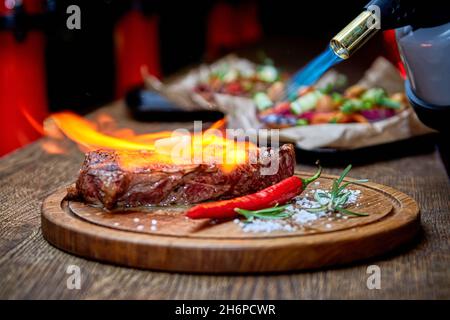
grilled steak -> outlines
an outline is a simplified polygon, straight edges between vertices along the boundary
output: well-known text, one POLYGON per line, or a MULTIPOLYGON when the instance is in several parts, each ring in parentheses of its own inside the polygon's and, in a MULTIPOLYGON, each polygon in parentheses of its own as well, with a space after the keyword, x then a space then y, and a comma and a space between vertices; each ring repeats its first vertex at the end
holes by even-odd
POLYGON ((293 175, 295 166, 295 155, 293 146, 286 144, 275 150, 266 149, 257 151, 261 154, 256 164, 247 163, 237 165, 230 170, 224 170, 216 164, 159 164, 148 160, 151 156, 151 152, 139 151, 118 151, 100 150, 87 153, 75 187, 68 188, 68 199, 75 199, 94 205, 102 206, 107 209, 153 205, 191 204, 209 200, 233 198, 258 191, 293 175), (278 156, 278 169, 272 175, 264 175, 262 170, 269 167, 275 161, 274 156, 278 156))

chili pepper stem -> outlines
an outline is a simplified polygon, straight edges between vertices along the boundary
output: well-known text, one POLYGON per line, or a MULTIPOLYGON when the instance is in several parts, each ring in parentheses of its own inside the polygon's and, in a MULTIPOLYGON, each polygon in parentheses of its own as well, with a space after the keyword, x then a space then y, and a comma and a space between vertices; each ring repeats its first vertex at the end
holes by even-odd
POLYGON ((304 179, 302 179, 304 187, 305 188, 312 182, 316 180, 316 179, 320 177, 322 170, 322 168, 319 162, 317 162, 318 168, 317 172, 312 176, 308 178, 304 179))

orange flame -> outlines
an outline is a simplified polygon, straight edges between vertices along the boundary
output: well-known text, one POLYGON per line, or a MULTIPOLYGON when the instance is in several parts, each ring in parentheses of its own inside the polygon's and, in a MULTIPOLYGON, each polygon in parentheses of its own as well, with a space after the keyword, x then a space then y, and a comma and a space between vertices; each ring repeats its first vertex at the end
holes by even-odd
POLYGON ((73 141, 89 150, 93 150, 102 148, 120 150, 154 150, 154 146, 150 144, 135 142, 106 135, 98 131, 95 124, 71 112, 61 112, 51 115, 47 120, 52 120, 67 137, 73 141))
MULTIPOLYGON (((176 164, 199 163, 216 163, 222 165, 223 170, 231 170, 236 164, 243 163, 248 160, 248 151, 256 149, 256 146, 248 142, 240 142, 223 137, 224 119, 217 121, 208 129, 200 133, 195 133, 171 131, 165 131, 136 135, 132 129, 116 129, 114 119, 105 114, 98 117, 97 122, 90 121, 71 112, 60 112, 52 115, 44 121, 44 129, 48 136, 56 137, 53 131, 55 126, 67 137, 78 144, 83 151, 100 149, 123 150, 135 150, 146 151, 147 161, 162 163, 176 164)), ((47 151, 59 152, 55 146, 47 145, 47 151)))

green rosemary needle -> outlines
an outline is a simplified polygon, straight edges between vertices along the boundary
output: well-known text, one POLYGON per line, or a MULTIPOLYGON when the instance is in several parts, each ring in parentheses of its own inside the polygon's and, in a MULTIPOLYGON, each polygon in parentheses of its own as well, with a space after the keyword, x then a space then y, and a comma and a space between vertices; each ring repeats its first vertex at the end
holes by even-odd
POLYGON ((339 212, 346 215, 357 216, 368 216, 368 213, 360 213, 354 212, 344 208, 352 192, 345 190, 349 185, 354 184, 364 183, 368 181, 367 179, 356 180, 349 182, 343 183, 344 179, 351 169, 353 165, 348 165, 339 177, 339 178, 333 180, 332 187, 331 191, 329 193, 321 192, 315 192, 314 199, 321 205, 316 208, 312 208, 304 209, 312 213, 327 211, 328 212, 339 212))
POLYGON ((246 218, 246 222, 250 222, 254 220, 256 218, 269 220, 270 219, 280 219, 289 217, 292 214, 284 210, 289 205, 285 205, 281 206, 276 205, 273 207, 257 210, 251 211, 253 210, 248 210, 237 208, 234 210, 246 218))

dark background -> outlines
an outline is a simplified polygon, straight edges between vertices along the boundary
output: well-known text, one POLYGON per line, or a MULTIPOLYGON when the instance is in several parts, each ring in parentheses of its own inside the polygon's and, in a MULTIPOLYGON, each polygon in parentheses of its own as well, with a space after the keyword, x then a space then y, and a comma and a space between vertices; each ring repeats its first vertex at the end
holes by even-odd
MULTIPOLYGON (((207 16, 213 6, 220 1, 159 1, 145 0, 141 1, 107 0, 53 0, 47 23, 48 46, 46 51, 49 102, 50 110, 73 109, 82 112, 115 99, 115 64, 113 34, 114 26, 134 4, 147 15, 159 14, 159 35, 161 66, 163 76, 168 76, 183 68, 205 60, 205 40, 207 28, 207 16), (65 9, 72 4, 78 4, 81 9, 81 30, 67 30, 66 25, 67 14, 65 9)), ((330 1, 307 1, 261 0, 256 2, 258 6, 258 14, 263 33, 261 40, 256 43, 232 50, 247 56, 252 56, 256 52, 263 50, 279 64, 295 68, 299 67, 325 47, 333 35, 359 14, 366 1, 362 0, 330 1)), ((358 56, 362 57, 372 53, 377 46, 375 41, 358 56)), ((243 1, 221 1, 239 7, 243 1)), ((352 63, 366 63, 367 59, 359 61, 357 56, 352 63)), ((224 49, 223 54, 231 49, 224 49)))

